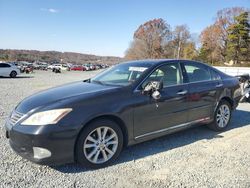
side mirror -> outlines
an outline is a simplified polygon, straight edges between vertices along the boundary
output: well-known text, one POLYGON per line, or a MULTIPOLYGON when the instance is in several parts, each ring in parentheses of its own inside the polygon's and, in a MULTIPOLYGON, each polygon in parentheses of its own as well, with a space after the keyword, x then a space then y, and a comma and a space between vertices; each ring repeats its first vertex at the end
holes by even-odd
POLYGON ((87 79, 82 81, 85 82, 90 83, 91 79, 91 78, 87 79))
POLYGON ((159 91, 154 91, 151 96, 153 97, 151 98, 155 98, 153 99, 157 100, 161 98, 161 95, 159 91))
POLYGON ((147 83, 143 89, 142 93, 145 94, 152 96, 155 99, 159 99, 161 96, 159 91, 162 90, 163 86, 163 83, 158 81, 151 81, 147 83))

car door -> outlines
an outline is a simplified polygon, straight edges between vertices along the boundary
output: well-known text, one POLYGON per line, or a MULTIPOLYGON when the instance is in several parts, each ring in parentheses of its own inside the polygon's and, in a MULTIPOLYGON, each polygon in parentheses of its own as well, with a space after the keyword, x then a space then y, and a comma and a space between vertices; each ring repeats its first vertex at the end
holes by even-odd
POLYGON ((160 92, 161 96, 157 101, 150 96, 144 95, 141 92, 142 89, 137 90, 135 93, 137 103, 134 109, 134 134, 135 138, 143 138, 149 136, 157 136, 158 133, 162 133, 167 131, 175 126, 180 125, 186 123, 188 114, 187 110, 188 106, 187 102, 188 86, 187 84, 183 84, 183 80, 182 73, 179 63, 168 63, 160 66, 153 71, 145 80, 139 88, 143 88, 144 85, 150 81, 163 81, 163 88, 160 92))
POLYGON ((209 67, 199 63, 193 62, 185 62, 181 65, 183 66, 189 83, 188 86, 189 93, 188 96, 188 105, 189 109, 188 118, 188 122, 203 120, 208 120, 208 122, 213 116, 214 109, 216 105, 217 101, 218 98, 223 89, 222 87, 223 87, 221 79, 217 77, 214 74, 212 77, 212 71, 209 67))

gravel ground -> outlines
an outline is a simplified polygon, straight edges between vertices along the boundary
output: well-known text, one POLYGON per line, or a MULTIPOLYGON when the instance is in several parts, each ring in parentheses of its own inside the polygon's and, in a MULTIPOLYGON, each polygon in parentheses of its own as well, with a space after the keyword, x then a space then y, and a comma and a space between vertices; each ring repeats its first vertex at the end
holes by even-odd
POLYGON ((12 109, 25 97, 44 89, 70 82, 85 79, 97 73, 95 72, 68 72, 60 74, 56 74, 49 72, 38 71, 29 77, 25 76, 16 79, 0 78, 0 164, 0 187, 105 187, 228 187, 250 187, 250 104, 241 104, 233 114, 232 120, 229 129, 222 133, 216 133, 208 129, 204 126, 198 127, 167 136, 151 141, 126 148, 121 155, 115 164, 109 167, 97 170, 89 170, 76 164, 72 164, 55 167, 41 166, 30 162, 16 155, 11 149, 5 136, 4 122, 12 109))

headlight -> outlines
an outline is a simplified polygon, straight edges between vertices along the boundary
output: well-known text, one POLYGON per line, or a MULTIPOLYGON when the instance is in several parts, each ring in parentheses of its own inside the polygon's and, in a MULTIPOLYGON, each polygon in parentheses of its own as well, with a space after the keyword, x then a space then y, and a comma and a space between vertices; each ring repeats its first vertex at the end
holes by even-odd
POLYGON ((42 125, 55 124, 70 112, 73 110, 70 108, 66 108, 64 109, 59 109, 51 110, 40 112, 38 112, 34 114, 29 117, 24 121, 20 124, 23 125, 42 125))

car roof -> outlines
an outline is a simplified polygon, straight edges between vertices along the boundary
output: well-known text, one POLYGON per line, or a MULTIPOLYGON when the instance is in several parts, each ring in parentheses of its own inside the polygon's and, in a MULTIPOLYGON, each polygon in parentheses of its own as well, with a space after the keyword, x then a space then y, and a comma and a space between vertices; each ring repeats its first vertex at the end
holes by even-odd
POLYGON ((174 62, 179 62, 184 64, 190 62, 192 62, 206 67, 213 70, 214 71, 220 75, 220 76, 225 77, 226 75, 226 77, 230 76, 221 71, 215 68, 214 67, 202 62, 193 60, 177 59, 147 59, 145 60, 138 60, 126 62, 124 63, 132 63, 136 64, 138 63, 139 65, 151 67, 153 66, 155 67, 161 64, 161 63, 174 62))
POLYGON ((177 59, 146 59, 142 60, 135 60, 123 62, 125 63, 138 64, 136 63, 143 65, 143 64, 146 65, 150 66, 154 65, 158 65, 162 63, 173 62, 180 62, 186 64, 184 63, 193 62, 199 64, 200 64, 210 67, 208 64, 198 61, 193 60, 177 59))
POLYGON ((144 66, 155 66, 159 65, 163 63, 172 62, 180 62, 185 64, 185 63, 189 62, 193 62, 199 64, 205 65, 206 66, 210 66, 202 62, 192 60, 178 59, 145 59, 143 60, 135 60, 123 62, 124 63, 132 64, 136 65, 137 63, 144 66))
POLYGON ((151 66, 160 64, 164 62, 168 62, 179 61, 175 59, 145 59, 143 60, 135 60, 123 62, 121 63, 128 64, 132 64, 136 65, 136 64, 144 66, 151 66))

